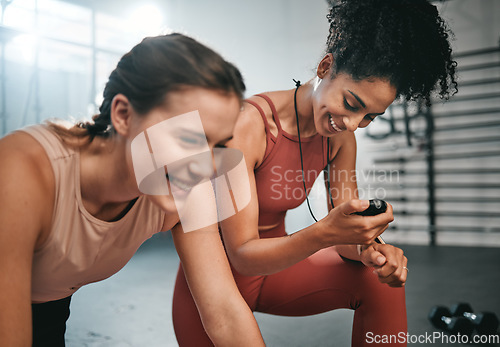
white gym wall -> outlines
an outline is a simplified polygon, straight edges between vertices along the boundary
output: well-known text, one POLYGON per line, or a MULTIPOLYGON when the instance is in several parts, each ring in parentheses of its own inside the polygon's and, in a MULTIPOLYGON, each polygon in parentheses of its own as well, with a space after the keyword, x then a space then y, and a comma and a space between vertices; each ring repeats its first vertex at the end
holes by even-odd
MULTIPOLYGON (((316 65, 323 55, 328 29, 326 15, 328 6, 326 0, 256 0, 250 1, 228 0, 162 0, 142 2, 123 0, 66 0, 13 0, 3 8, 0 25, 1 57, 4 71, 0 86, 0 135, 19 127, 53 117, 68 119, 88 118, 96 111, 106 79, 120 57, 144 36, 175 31, 179 31, 193 36, 212 47, 238 66, 244 75, 247 86, 247 96, 263 91, 293 88, 293 78, 303 81, 313 77, 316 65), (92 35, 95 35, 96 52, 94 60, 92 35)), ((454 48, 458 52, 489 47, 498 46, 500 31, 500 0, 450 0, 443 2, 435 2, 455 33, 454 48)), ((500 246, 499 233, 461 234, 439 240, 444 244, 462 243, 500 246)), ((302 206, 287 216, 287 226, 290 233, 313 222, 306 207, 302 206)), ((359 144, 358 168, 366 170, 372 167, 372 154, 366 152, 366 147, 371 145, 359 130, 357 135, 359 144)), ((326 214, 324 191, 321 183, 311 195, 311 202, 317 218, 326 214)), ((394 241, 427 244, 426 232, 393 232, 394 241)))

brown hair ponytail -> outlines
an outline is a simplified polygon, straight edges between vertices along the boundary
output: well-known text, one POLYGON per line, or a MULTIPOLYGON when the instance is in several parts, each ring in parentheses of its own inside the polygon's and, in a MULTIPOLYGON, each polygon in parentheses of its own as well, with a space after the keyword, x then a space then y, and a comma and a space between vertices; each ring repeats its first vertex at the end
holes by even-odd
POLYGON ((191 86, 224 91, 230 93, 234 93, 241 99, 245 90, 245 86, 239 70, 232 64, 226 61, 214 51, 193 39, 181 34, 172 34, 146 38, 122 57, 111 74, 103 92, 104 99, 99 109, 99 114, 95 115, 91 122, 80 122, 72 129, 65 129, 53 124, 53 128, 61 135, 65 135, 79 139, 88 138, 88 143, 96 137, 107 137, 114 133, 110 119, 111 103, 114 97, 118 94, 125 95, 139 114, 144 114, 163 103, 168 92, 180 90, 182 87, 191 86))

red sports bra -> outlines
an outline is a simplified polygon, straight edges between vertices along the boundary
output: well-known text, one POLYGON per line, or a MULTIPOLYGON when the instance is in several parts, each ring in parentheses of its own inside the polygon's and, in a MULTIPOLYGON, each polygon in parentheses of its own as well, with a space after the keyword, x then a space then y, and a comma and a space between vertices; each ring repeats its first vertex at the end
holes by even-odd
MULTIPOLYGON (((260 93, 256 95, 266 100, 271 109, 273 118, 278 130, 277 137, 272 134, 263 109, 257 104, 249 99, 245 101, 257 108, 265 124, 266 134, 266 150, 262 163, 255 171, 255 175, 259 206, 259 225, 264 226, 280 224, 280 230, 284 225, 284 219, 286 211, 298 207, 306 198, 303 184, 298 137, 285 132, 282 128, 275 106, 269 97, 260 93)), ((318 175, 327 166, 327 138, 317 134, 313 136, 301 139, 306 189, 309 192, 318 175)))

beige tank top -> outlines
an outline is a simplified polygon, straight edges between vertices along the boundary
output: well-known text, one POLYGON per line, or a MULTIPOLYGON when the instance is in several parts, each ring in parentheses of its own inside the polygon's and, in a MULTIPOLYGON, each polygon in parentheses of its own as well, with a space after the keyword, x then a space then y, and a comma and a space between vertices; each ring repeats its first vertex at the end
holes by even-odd
POLYGON ((32 302, 44 302, 60 299, 71 295, 83 285, 105 279, 117 272, 129 261, 141 244, 155 233, 161 231, 165 217, 164 212, 144 196, 140 196, 131 209, 119 221, 107 222, 93 217, 85 208, 82 203, 80 185, 80 168, 79 151, 67 147, 55 133, 46 125, 37 125, 21 129, 36 139, 46 151, 52 165, 55 179, 55 198, 52 227, 47 240, 34 254, 32 269, 32 302))

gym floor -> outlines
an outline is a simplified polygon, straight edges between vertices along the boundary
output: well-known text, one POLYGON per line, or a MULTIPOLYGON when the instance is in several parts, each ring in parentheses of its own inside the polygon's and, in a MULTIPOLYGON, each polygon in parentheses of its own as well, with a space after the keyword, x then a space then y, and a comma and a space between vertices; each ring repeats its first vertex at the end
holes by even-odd
MULTIPOLYGON (((90 346, 95 347, 115 347, 136 346, 158 347, 177 346, 172 326, 171 311, 171 301, 178 261, 170 233, 161 233, 146 242, 128 264, 119 273, 104 281, 83 287, 73 296, 66 338, 68 347, 90 346)), ((409 260, 410 275, 406 288, 409 332, 414 339, 423 338, 437 332, 428 321, 427 314, 433 305, 450 305, 458 301, 468 301, 476 312, 489 310, 500 316, 500 251, 496 248, 450 247, 435 247, 402 245, 409 260)), ((353 313, 348 310, 338 310, 318 315, 306 317, 282 317, 255 313, 267 346, 349 346, 353 313)), ((432 345, 438 346, 470 346, 451 341, 447 343, 437 338, 432 345)), ((409 346, 431 345, 428 341, 409 343, 409 346)))

